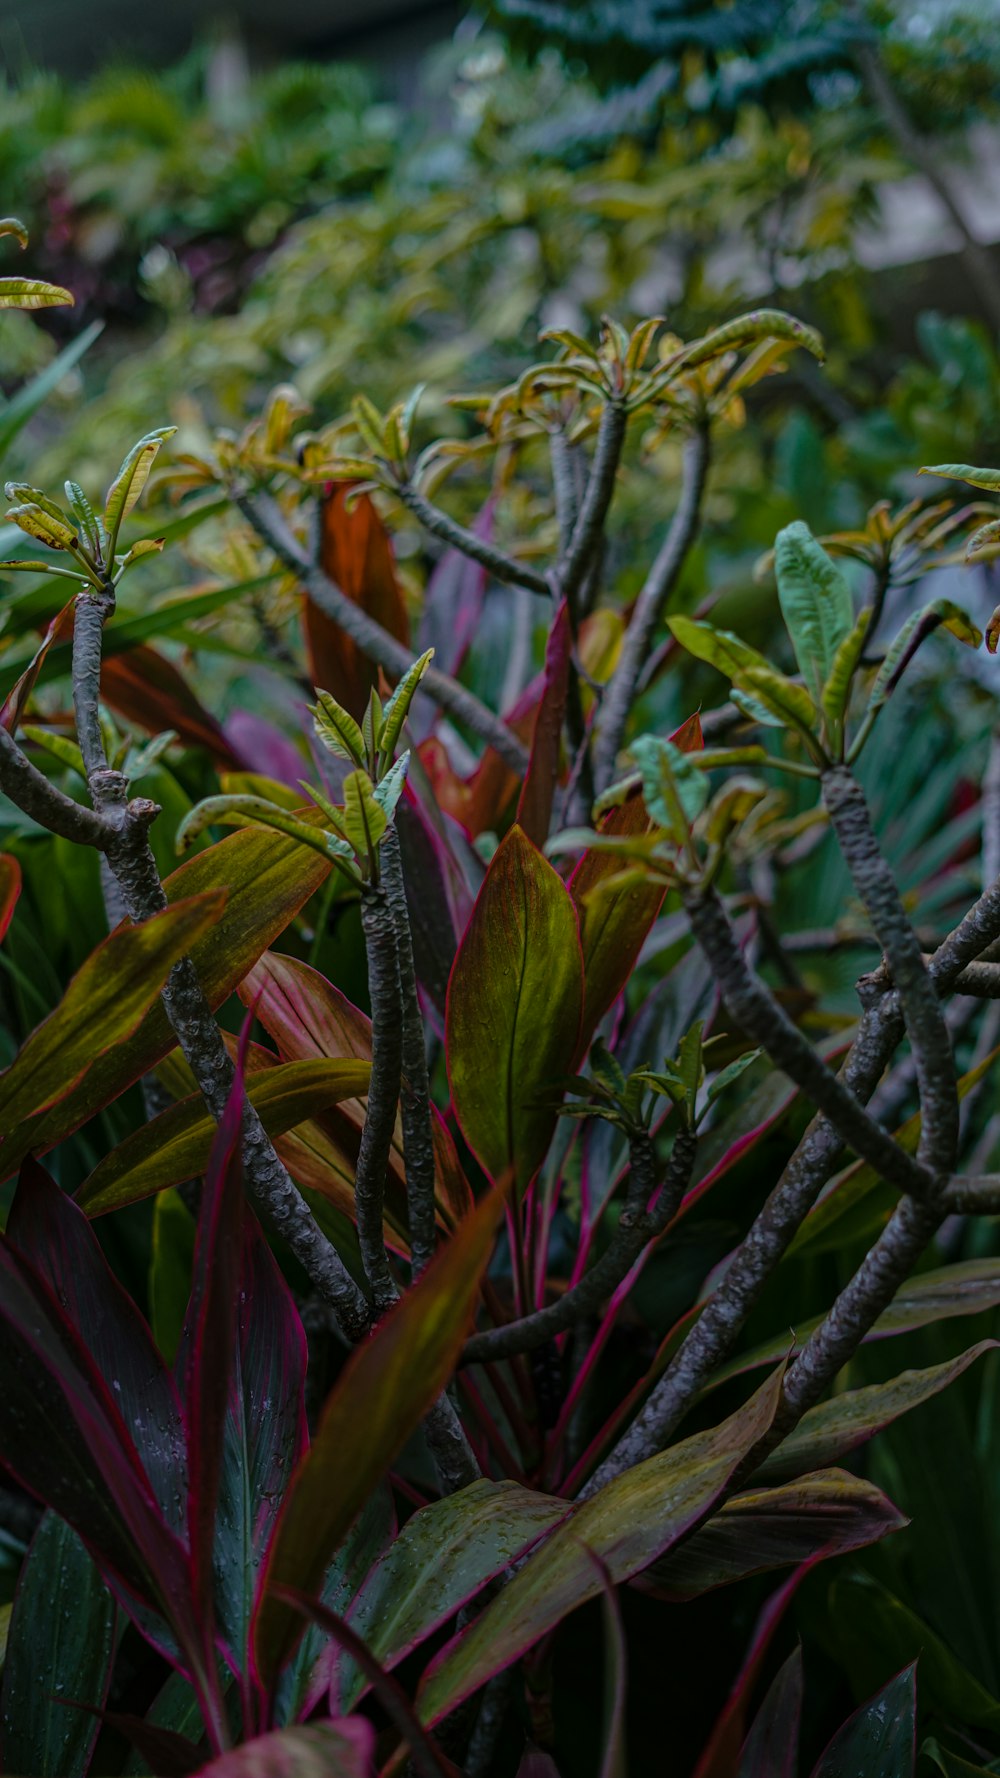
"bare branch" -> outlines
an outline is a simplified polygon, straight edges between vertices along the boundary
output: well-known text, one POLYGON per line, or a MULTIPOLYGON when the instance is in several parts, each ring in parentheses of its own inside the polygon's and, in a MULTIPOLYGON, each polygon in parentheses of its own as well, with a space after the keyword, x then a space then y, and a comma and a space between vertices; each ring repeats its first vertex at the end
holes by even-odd
POLYGON ((393 825, 387 832, 381 845, 382 879, 395 924, 402 1016, 402 1061, 401 1100, 411 1256, 414 1275, 422 1273, 435 1251, 435 1162, 425 1036, 417 992, 409 915, 397 829, 393 825))
POLYGON ((502 583, 520 587, 548 598, 551 592, 545 574, 510 556, 493 544, 460 524, 423 495, 411 483, 401 482, 393 489, 400 500, 427 531, 485 568, 494 578, 502 583))
POLYGON ((365 1272, 378 1312, 385 1312, 399 1297, 390 1269, 384 1241, 384 1208, 386 1177, 399 1100, 402 1059, 402 1024, 396 928, 392 909, 383 884, 365 886, 361 899, 361 920, 365 938, 371 1008, 372 1062, 366 1112, 356 1170, 355 1193, 358 1240, 365 1272))

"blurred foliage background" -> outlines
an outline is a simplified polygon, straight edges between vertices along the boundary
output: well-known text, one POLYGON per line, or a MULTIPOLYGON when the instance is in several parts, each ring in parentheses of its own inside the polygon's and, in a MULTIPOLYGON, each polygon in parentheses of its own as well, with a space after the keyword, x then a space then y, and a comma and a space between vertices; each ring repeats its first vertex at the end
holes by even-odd
MULTIPOLYGON (((774 588, 753 569, 783 523, 803 517, 818 535, 863 527, 874 503, 912 499, 920 463, 1000 461, 1000 214, 993 189, 1000 136, 1000 9, 995 0, 847 5, 811 1, 501 0, 486 14, 431 8, 418 65, 412 21, 368 23, 361 62, 345 60, 328 15, 276 23, 266 9, 223 24, 201 19, 181 60, 165 38, 138 61, 109 19, 107 54, 78 79, 53 5, 46 30, 8 6, 0 110, 0 190, 31 230, 32 272, 74 289, 74 310, 0 316, 0 385, 8 405, 41 376, 47 398, 6 447, 6 475, 102 486, 128 442, 154 425, 178 425, 174 451, 199 451, 219 424, 240 430, 276 382, 292 382, 325 424, 362 388, 382 407, 421 382, 424 437, 464 431, 448 395, 506 383, 535 356, 538 330, 660 314, 685 338, 758 301, 788 308, 823 331, 829 355, 822 371, 801 355, 729 415, 708 494, 706 530, 681 587, 682 601, 764 643, 773 632, 774 588)), ((1000 1707, 995 1359, 881 1440, 878 1472, 915 1525, 908 1538, 806 1582, 797 1619, 813 1650, 817 1708, 874 1690, 917 1644, 934 1652, 921 1670, 931 1707, 996 1739, 1000 1707)), ((979 789, 997 719, 995 662, 966 650, 929 647, 887 722, 871 792, 888 851, 931 935, 975 893, 981 876, 979 789)), ((219 518, 189 531, 164 509, 177 541, 122 613, 176 663, 230 734, 244 712, 265 713, 294 737, 303 693, 276 640, 295 622, 291 592, 276 577, 237 598, 261 568, 239 526, 219 518)), ((10 1052, 104 929, 97 867, 21 824, 2 840, 26 862, 26 895, 1 957, 10 1052)), ((632 444, 606 582, 627 603, 675 497, 680 445, 651 435, 632 444)), ((509 707, 541 660, 545 618, 527 595, 495 589, 464 674, 509 707)), ((717 1706, 762 1594, 684 1608, 685 1659, 649 1678, 651 1707, 684 1702, 700 1657, 711 1658, 717 1706)), ((771 885, 784 931, 850 927, 846 880, 828 849, 771 885)), ((169 868, 173 829, 214 778, 205 752, 189 746, 152 765, 142 787, 166 808, 155 834, 169 868)), ((14 576, 0 581, 0 680, 11 684, 55 606, 14 576)), ((846 946, 803 955, 791 989, 851 1010, 860 954, 846 946)), ((761 1337, 847 1273, 853 1248, 819 1254, 759 1314, 761 1337)), ((692 669, 658 679, 639 723, 665 732, 721 687, 692 669)), ((932 559, 926 577, 983 621, 999 598, 994 567, 932 559)), ((550 542, 556 527, 545 477, 520 479, 498 512, 499 527, 550 542)), ((346 945, 341 925, 291 938, 357 1000, 363 997, 357 946, 346 945)), ((404 512, 389 513, 406 592, 416 615, 433 560, 404 512)), ((58 1158, 70 1183, 128 1126, 125 1100, 58 1158)), ((1000 1117, 991 1087, 965 1109, 980 1171, 1000 1161, 1000 1117)), ((699 1274, 730 1245, 740 1217, 713 1198, 712 1221, 693 1232, 690 1264, 699 1274)), ((449 483, 449 505, 468 520, 505 484, 502 452, 491 487, 473 461, 449 483)), ((140 1296, 148 1233, 140 1216, 102 1232, 140 1296)), ((921 1334, 912 1363, 938 1363, 971 1339, 968 1327, 921 1334)), ((594 1716, 586 1700, 563 1732, 585 1772, 594 1716)), ((914 594, 903 562, 888 593, 899 617, 914 594)), ((759 1150, 753 1168, 780 1166, 787 1131, 759 1150)), ((962 1063, 986 1055, 998 1032, 991 1015, 962 1063)), ((56 671, 38 692, 49 714, 66 699, 56 671)), ((997 1251, 994 1225, 980 1224, 979 1250, 997 1251)), ((677 1770, 695 1757, 680 1730, 677 1770)), ((858 1369, 874 1380, 879 1361, 867 1351, 858 1369)), ((586 1656, 589 1621, 573 1631, 586 1656)), ((640 1631, 644 1601, 627 1600, 640 1631)))

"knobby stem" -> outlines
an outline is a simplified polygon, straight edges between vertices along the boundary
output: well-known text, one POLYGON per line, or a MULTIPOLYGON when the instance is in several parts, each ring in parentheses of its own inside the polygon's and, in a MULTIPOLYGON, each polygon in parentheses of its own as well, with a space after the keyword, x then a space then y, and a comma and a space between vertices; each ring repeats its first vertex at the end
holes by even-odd
POLYGON ((433 1256, 435 1248, 435 1155, 425 1037, 419 1005, 410 926, 398 832, 393 825, 382 841, 382 879, 395 927, 402 1015, 402 1064, 401 1101, 411 1255, 414 1275, 419 1276, 433 1256))
POLYGON ((384 1206, 387 1172, 400 1095, 402 1063, 402 1028, 400 982, 396 924, 384 884, 368 884, 362 891, 361 914, 367 957, 371 1009, 372 1053, 371 1077, 356 1173, 356 1214, 359 1244, 365 1273, 378 1313, 383 1313, 399 1296, 391 1273, 384 1240, 384 1206))

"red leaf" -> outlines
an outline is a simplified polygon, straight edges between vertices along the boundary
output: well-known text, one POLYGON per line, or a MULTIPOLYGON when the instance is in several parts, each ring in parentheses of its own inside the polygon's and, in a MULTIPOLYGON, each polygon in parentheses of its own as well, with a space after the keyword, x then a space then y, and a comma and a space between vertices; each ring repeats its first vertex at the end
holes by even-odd
POLYGON ((51 647, 56 643, 72 635, 75 609, 75 598, 69 601, 51 621, 36 653, 9 693, 0 708, 0 726, 14 734, 33 691, 39 674, 51 647))
POLYGON ((19 862, 12 854, 0 853, 0 942, 9 928, 22 887, 22 874, 19 862))
POLYGON ((106 655, 102 664, 101 685, 102 695, 111 708, 152 735, 173 728, 187 745, 205 748, 217 765, 226 770, 242 770, 245 763, 227 739, 221 726, 202 705, 172 662, 149 646, 142 645, 123 653, 106 655))
MULTIPOLYGON (((320 559, 324 572, 346 595, 400 642, 409 644, 409 623, 388 533, 368 494, 349 502, 351 483, 335 486, 322 503, 320 559)), ((309 656, 309 670, 313 683, 331 694, 360 721, 372 688, 378 686, 378 669, 326 613, 307 597, 303 600, 303 625, 309 656)))
POLYGON ((562 734, 570 672, 572 641, 567 602, 564 598, 557 611, 546 645, 543 692, 536 712, 529 764, 517 807, 517 821, 531 840, 541 848, 548 841, 554 795, 559 775, 562 745, 562 734))
POLYGON ((809 1569, 810 1564, 803 1564, 766 1603, 757 1620, 748 1654, 691 1778, 736 1778, 740 1751, 746 1731, 746 1722, 750 1699, 770 1643, 800 1583, 809 1569))

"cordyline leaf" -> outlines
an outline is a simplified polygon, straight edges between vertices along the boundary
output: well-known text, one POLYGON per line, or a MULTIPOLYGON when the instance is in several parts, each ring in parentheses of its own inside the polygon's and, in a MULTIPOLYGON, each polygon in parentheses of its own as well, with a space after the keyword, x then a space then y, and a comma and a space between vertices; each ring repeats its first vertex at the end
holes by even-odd
MULTIPOLYGON (((164 888, 171 905, 221 888, 227 891, 223 913, 213 928, 194 944, 191 954, 212 1009, 220 1005, 328 875, 331 866, 298 844, 275 835, 247 830, 228 837, 191 860, 164 880, 164 888)), ((29 1152, 42 1153, 111 1101, 175 1047, 176 1039, 160 1003, 153 1004, 133 1036, 93 1060, 77 1086, 47 1112, 29 1121, 0 1148, 0 1162, 9 1174, 29 1152)))
POLYGON ((497 1189, 466 1218, 411 1291, 382 1320, 371 1339, 351 1356, 327 1403, 313 1441, 284 1500, 259 1587, 254 1642, 257 1672, 264 1687, 273 1687, 281 1665, 299 1638, 303 1624, 294 1610, 274 1597, 275 1588, 291 1587, 316 1597, 330 1562, 363 1503, 448 1382, 466 1336, 503 1207, 503 1194, 497 1189))
POLYGON ((179 1532, 183 1525, 182 1501, 186 1490, 186 1461, 183 1416, 174 1383, 140 1313, 110 1269, 101 1248, 81 1211, 30 1156, 22 1167, 7 1226, 7 1238, 61 1304, 114 1398, 166 1521, 179 1532))
POLYGON ((830 1624, 836 1626, 837 1643, 849 1652, 849 1667, 856 1652, 862 1660, 869 1650, 877 1649, 882 1664, 919 1659, 923 1690, 929 1706, 953 1719, 995 1732, 1000 1724, 1000 1701, 931 1626, 928 1621, 870 1575, 860 1572, 835 1579, 829 1595, 830 1624))
POLYGON ((754 1480, 762 1482, 800 1475, 809 1470, 837 1462, 901 1416, 944 1390, 982 1355, 997 1348, 998 1342, 987 1338, 955 1358, 922 1370, 904 1371, 887 1382, 840 1393, 808 1412, 757 1473, 754 1480))
POLYGON ((916 1662, 894 1678, 872 1699, 852 1715, 833 1738, 813 1769, 811 1778, 852 1778, 859 1773, 878 1773, 880 1778, 913 1778, 916 1756, 916 1662))
POLYGON ((661 1597, 682 1601, 764 1571, 830 1557, 865 1547, 902 1528, 909 1522, 874 1484, 835 1468, 809 1474, 784 1484, 734 1496, 679 1549, 645 1571, 634 1584, 661 1597))
MULTIPOLYGON (((630 977, 644 941, 663 903, 666 887, 641 882, 605 887, 609 879, 620 875, 620 859, 592 847, 582 854, 567 883, 578 912, 583 960, 585 994, 581 1038, 573 1067, 577 1067, 596 1028, 630 977)), ((651 825, 642 796, 634 795, 608 813, 599 826, 600 835, 627 837, 649 833, 651 825)))
POLYGON ((14 855, 0 852, 0 942, 4 938, 10 926, 22 887, 22 876, 20 864, 14 855))
POLYGON ((959 464, 943 464, 934 466, 926 466, 918 470, 918 474, 934 475, 941 478, 958 480, 975 487, 992 491, 1000 491, 1000 469, 980 468, 959 464))
POLYGON ((528 837, 538 848, 544 848, 549 835, 553 803, 560 770, 563 728, 571 662, 572 639, 567 601, 563 600, 556 612, 546 645, 543 689, 536 714, 528 768, 517 805, 517 822, 528 837))
POLYGON ((213 1148, 202 1192, 195 1247, 192 1289, 181 1345, 184 1363, 189 1484, 187 1510, 192 1596, 208 1659, 213 1659, 214 1569, 216 1513, 223 1464, 224 1436, 237 1345, 237 1312, 243 1274, 244 1196, 241 1150, 243 1074, 240 1058, 213 1148))
POLYGON ((116 1607, 78 1535, 51 1511, 43 1516, 21 1570, 5 1649, 2 1698, 2 1750, 4 1771, 57 1775, 61 1778, 83 1778, 90 1762, 111 1677, 116 1607), (77 1698, 95 1707, 93 1714, 68 1707, 77 1698))
MULTIPOLYGON (((977 1314, 1000 1305, 1000 1260, 992 1258, 963 1262, 920 1274, 901 1287, 890 1306, 877 1320, 865 1338, 870 1341, 909 1332, 937 1321, 970 1314, 977 1314)), ((713 1388, 728 1378, 771 1363, 789 1351, 799 1352, 823 1317, 815 1317, 797 1326, 792 1344, 787 1328, 780 1336, 736 1357, 715 1373, 708 1388, 713 1388)))
POLYGON ((26 1040, 13 1064, 0 1077, 0 1142, 9 1143, 24 1120, 46 1109, 67 1094, 105 1053, 131 1035, 157 998, 172 965, 190 950, 193 943, 219 922, 225 903, 224 893, 217 889, 193 896, 167 908, 139 926, 123 925, 100 944, 72 979, 60 1004, 26 1040))
MULTIPOLYGON (((382 1559, 371 1569, 346 1618, 384 1668, 389 1671, 447 1621, 491 1579, 564 1518, 570 1509, 567 1503, 508 1482, 481 1481, 414 1513, 382 1559)), ((343 1711, 353 1708, 366 1684, 362 1674, 345 1662, 335 1682, 334 1703, 343 1711)))
POLYGON ((336 1722, 324 1722, 277 1730, 246 1742, 198 1768, 202 1778, 369 1778, 373 1767, 375 1733, 371 1724, 360 1716, 336 1722))
POLYGON ((693 1778, 733 1778, 743 1743, 750 1700, 768 1649, 801 1581, 809 1569, 805 1563, 767 1600, 757 1619, 747 1654, 695 1769, 693 1778))
POLYGON ((543 1160, 556 1123, 555 1084, 569 1074, 579 1041, 583 1001, 583 971, 577 915, 571 896, 554 870, 515 824, 494 855, 452 968, 446 1007, 446 1055, 454 1108, 465 1138, 494 1182, 510 1174, 518 1190, 525 1190, 543 1160))
POLYGON ((744 1456, 770 1424, 780 1397, 782 1366, 734 1416, 708 1431, 699 1433, 615 1479, 570 1515, 516 1573, 480 1616, 443 1649, 427 1670, 418 1693, 421 1719, 435 1723, 492 1676, 523 1654, 574 1609, 602 1590, 590 1552, 603 1562, 614 1585, 626 1581, 661 1556, 705 1518, 744 1456))
POLYGON ((46 1285, 7 1240, 0 1242, 0 1351, 6 1381, 0 1399, 0 1462, 16 1479, 75 1528, 108 1575, 125 1587, 126 1596, 156 1610, 168 1601, 175 1620, 184 1614, 187 1594, 187 1562, 185 1548, 164 1522, 116 1402, 84 1342, 46 1285))
MULTIPOLYGON (((391 1487, 385 1480, 370 1496, 324 1576, 321 1602, 330 1610, 343 1616, 360 1590, 369 1572, 390 1546, 396 1534, 397 1525, 391 1487)), ((321 1702, 335 1715, 339 1714, 331 1677, 340 1658, 340 1648, 310 1622, 290 1661, 283 1667, 278 1690, 276 1721, 283 1722, 306 1720, 321 1702)))
POLYGON ((101 691, 108 706, 147 733, 156 734, 172 728, 185 744, 204 748, 216 764, 224 770, 240 770, 245 763, 227 739, 216 719, 203 707, 174 663, 150 646, 142 645, 117 654, 114 650, 115 625, 108 630, 109 651, 102 662, 101 691))
POLYGON ((122 523, 135 506, 144 489, 156 457, 163 443, 177 432, 176 426, 154 429, 138 441, 129 451, 107 492, 103 520, 113 549, 122 523))
MULTIPOLYGON (((131 1134, 99 1164, 77 1192, 77 1203, 92 1218, 203 1174, 210 1155, 216 1127, 199 1092, 169 1108, 131 1134)), ((269 1136, 280 1136, 334 1104, 367 1093, 371 1063, 314 1060, 281 1065, 252 1074, 247 1081, 247 1094, 269 1136)))
POLYGON ((851 632, 854 624, 852 596, 844 576, 803 522, 796 521, 778 533, 775 546, 775 569, 780 605, 802 677, 818 703, 833 668, 838 651, 851 632))
POLYGON ((75 598, 70 600, 52 620, 37 651, 8 694, 0 708, 0 724, 9 734, 14 734, 34 689, 40 672, 51 647, 71 635, 74 621, 75 598))
POLYGON ((9 308, 32 310, 59 305, 73 305, 75 300, 68 290, 42 281, 12 277, 0 277, 0 309, 9 308))
POLYGON ((795 1778, 798 1770, 798 1749, 803 1689, 801 1648, 797 1646, 776 1675, 755 1718, 741 1754, 737 1778, 795 1778))
POLYGON ((246 1673, 250 1665, 249 1633, 257 1578, 286 1489, 307 1445, 304 1393, 306 1351, 304 1331, 294 1301, 254 1217, 247 1216, 237 1308, 233 1375, 225 1421, 214 1547, 215 1596, 220 1633, 234 1654, 240 1671, 246 1673))
MULTIPOLYGON (((353 495, 350 482, 336 485, 323 500, 321 511, 320 561, 324 571, 356 605, 362 608, 402 643, 409 644, 409 626, 404 598, 397 578, 391 542, 378 510, 367 494, 353 495)), ((378 683, 378 670, 329 616, 307 597, 303 601, 303 625, 309 658, 310 682, 327 691, 359 722, 364 713, 370 692, 378 683)))

